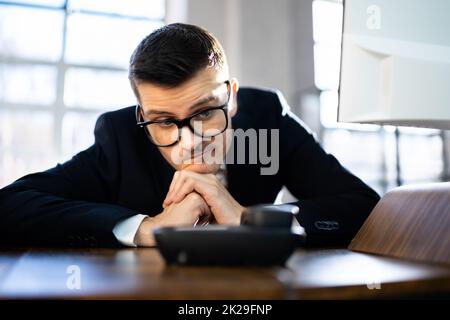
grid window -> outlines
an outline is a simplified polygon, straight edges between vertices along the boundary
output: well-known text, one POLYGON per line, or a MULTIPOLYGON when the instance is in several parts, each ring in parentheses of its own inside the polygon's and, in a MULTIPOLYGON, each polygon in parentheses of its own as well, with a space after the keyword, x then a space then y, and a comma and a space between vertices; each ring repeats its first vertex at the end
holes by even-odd
POLYGON ((13 1, 0 1, 0 188, 28 173, 46 169, 84 149, 93 143, 93 130, 97 117, 103 112, 135 104, 135 100, 127 78, 127 65, 132 52, 142 38, 164 24, 166 2, 162 0, 17 0, 13 1))

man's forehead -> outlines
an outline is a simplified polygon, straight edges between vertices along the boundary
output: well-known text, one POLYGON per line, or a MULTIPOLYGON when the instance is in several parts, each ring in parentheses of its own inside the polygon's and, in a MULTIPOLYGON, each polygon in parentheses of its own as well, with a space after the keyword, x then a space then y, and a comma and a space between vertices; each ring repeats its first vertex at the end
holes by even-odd
POLYGON ((143 83, 137 85, 141 98, 146 99, 151 99, 169 96, 173 99, 179 99, 183 98, 192 99, 200 98, 201 95, 210 93, 226 80, 229 78, 226 70, 219 70, 215 68, 206 68, 199 71, 192 77, 186 81, 174 87, 165 87, 157 84, 143 83), (146 95, 150 95, 150 97, 146 97, 146 95))
POLYGON ((153 109, 163 107, 167 107, 180 105, 187 106, 195 105, 209 102, 222 99, 220 98, 226 96, 227 88, 225 82, 210 81, 191 85, 192 86, 182 86, 174 88, 164 88, 149 84, 150 85, 137 86, 140 93, 141 101, 141 105, 146 109, 153 109))

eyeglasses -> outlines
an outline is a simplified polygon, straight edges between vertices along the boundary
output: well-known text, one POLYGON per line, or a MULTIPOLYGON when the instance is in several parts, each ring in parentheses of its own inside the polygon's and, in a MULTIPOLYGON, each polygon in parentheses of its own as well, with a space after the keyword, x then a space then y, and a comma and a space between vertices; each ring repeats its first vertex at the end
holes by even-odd
POLYGON ((143 128, 151 142, 157 146, 162 147, 168 147, 174 145, 180 141, 181 137, 181 129, 186 126, 188 126, 192 133, 199 137, 206 138, 217 136, 225 131, 228 126, 228 121, 227 108, 229 104, 231 93, 231 88, 230 83, 228 80, 223 83, 227 85, 227 99, 225 104, 219 106, 206 108, 184 119, 179 120, 175 119, 167 119, 151 121, 143 121, 142 110, 141 106, 138 104, 135 111, 136 115, 137 126, 143 128))

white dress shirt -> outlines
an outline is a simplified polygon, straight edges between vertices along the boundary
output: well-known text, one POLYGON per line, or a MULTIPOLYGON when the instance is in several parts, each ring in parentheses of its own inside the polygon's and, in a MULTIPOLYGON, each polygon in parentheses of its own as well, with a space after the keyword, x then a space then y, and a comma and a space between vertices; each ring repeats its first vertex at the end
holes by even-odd
POLYGON ((113 233, 119 242, 126 246, 134 247, 138 246, 134 243, 134 239, 138 229, 144 218, 149 217, 146 215, 138 214, 117 223, 113 229, 113 233))

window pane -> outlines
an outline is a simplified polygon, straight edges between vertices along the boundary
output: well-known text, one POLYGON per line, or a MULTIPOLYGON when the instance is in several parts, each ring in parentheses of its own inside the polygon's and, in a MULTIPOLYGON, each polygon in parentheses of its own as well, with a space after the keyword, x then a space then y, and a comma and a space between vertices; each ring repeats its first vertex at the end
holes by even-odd
POLYGON ((446 181, 450 181, 450 130, 447 130, 443 132, 443 134, 445 150, 444 149, 445 155, 446 171, 444 176, 444 180, 446 181))
POLYGON ((69 112, 63 117, 62 128, 62 151, 64 159, 70 159, 75 154, 87 148, 94 143, 94 129, 96 121, 99 115, 98 113, 93 114, 83 113, 69 112))
POLYGON ((69 15, 68 22, 68 34, 65 60, 70 63, 113 66, 127 68, 130 56, 135 48, 142 39, 156 28, 162 26, 162 23, 158 23, 140 20, 133 20, 100 16, 81 14, 75 14, 69 15))
POLYGON ((13 3, 27 4, 36 5, 41 5, 53 7, 61 7, 64 5, 65 1, 66 0, 2 0, 2 2, 13 3))
POLYGON ((339 85, 340 56, 340 46, 332 46, 316 44, 314 47, 314 67, 315 83, 316 87, 322 90, 337 90, 339 85))
POLYGON ((0 151, 0 188, 1 188, 11 183, 21 177, 27 174, 46 170, 56 165, 54 154, 45 150, 29 152, 25 150, 17 150, 15 151, 0 151))
POLYGON ((400 134, 412 135, 427 136, 434 135, 438 135, 440 134, 440 130, 434 129, 425 128, 409 127, 399 127, 399 130, 400 134))
POLYGON ((382 165, 383 145, 378 132, 353 132, 341 129, 333 129, 329 130, 325 130, 323 138, 323 145, 325 150, 333 155, 346 167, 360 178, 369 183, 381 181, 382 177, 382 165))
MULTIPOLYGON (((439 130, 419 128, 399 127, 399 142, 401 177, 404 183, 414 183, 438 181, 443 169, 442 140, 439 134, 439 130)), ((395 131, 396 127, 392 126, 384 126, 385 147, 385 151, 387 162, 387 176, 390 181, 394 181, 397 175, 396 166, 396 144, 395 131)))
POLYGON ((165 0, 129 0, 125 1, 121 0, 69 0, 69 8, 75 10, 84 10, 117 14, 139 17, 146 17, 152 19, 163 19, 165 12, 165 0))
POLYGON ((391 188, 397 186, 397 171, 396 148, 395 127, 391 126, 384 126, 383 129, 384 148, 386 165, 385 172, 385 176, 386 180, 390 183, 391 188))
POLYGON ((427 136, 400 134, 400 154, 401 176, 405 183, 411 182, 432 181, 438 181, 440 175, 443 169, 442 144, 442 139, 438 136, 427 136))
POLYGON ((4 111, 0 111, 0 188, 12 182, 22 176, 29 173, 44 170, 55 165, 55 153, 53 147, 53 118, 51 114, 46 112, 4 111))
POLYGON ((63 11, 24 8, 4 5, 0 5, 0 55, 8 57, 12 56, 16 57, 49 61, 56 61, 61 57, 63 22, 63 11))
POLYGON ((64 99, 65 105, 72 107, 92 108, 97 109, 119 107, 123 107, 135 104, 136 100, 134 96, 127 76, 127 72, 123 71, 102 71, 84 68, 72 68, 67 70, 66 74, 65 89, 65 95, 64 99))
POLYGON ((328 44, 335 44, 340 45, 342 34, 342 28, 343 8, 342 4, 334 2, 326 1, 313 1, 313 38, 315 42, 325 42, 328 44))
POLYGON ((44 105, 48 105, 54 103, 56 96, 56 87, 57 71, 55 67, 39 65, 19 65, 13 64, 9 65, 5 64, 0 64, 0 101, 4 101, 12 103, 18 103, 44 105))
POLYGON ((14 151, 20 150, 29 152, 34 151, 52 151, 53 143, 53 117, 51 113, 42 111, 10 111, 0 110, 0 144, 2 148, 14 151))

